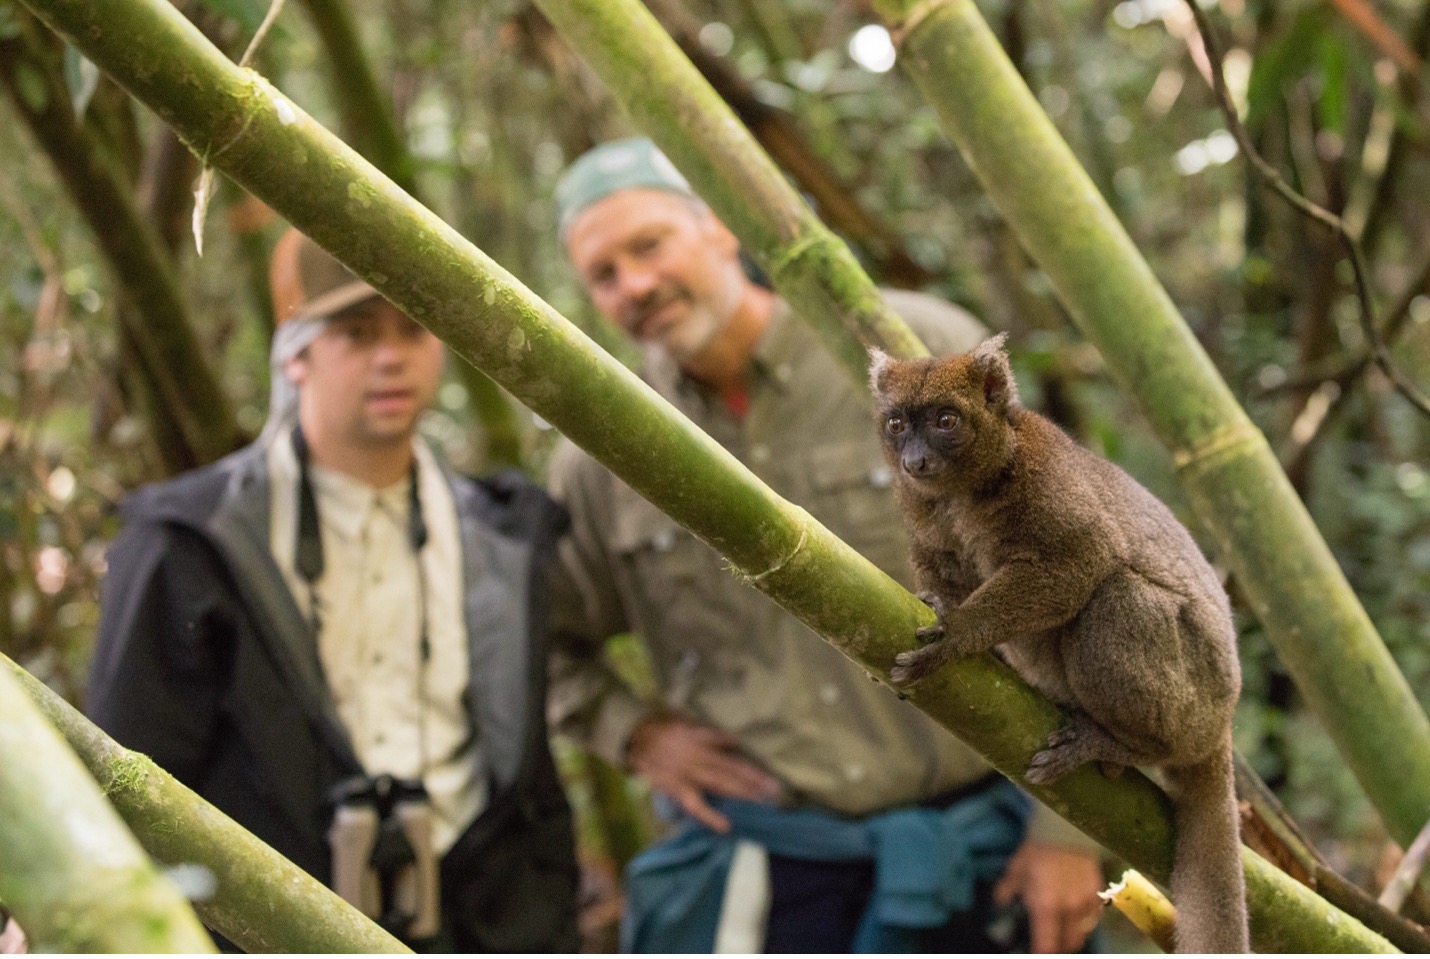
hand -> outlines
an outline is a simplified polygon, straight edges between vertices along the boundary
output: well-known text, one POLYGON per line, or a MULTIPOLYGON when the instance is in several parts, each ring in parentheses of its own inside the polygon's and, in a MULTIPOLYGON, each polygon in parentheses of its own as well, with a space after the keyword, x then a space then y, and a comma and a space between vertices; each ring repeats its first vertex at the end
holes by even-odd
POLYGON ((738 754, 738 741, 727 733, 677 717, 662 715, 644 720, 633 730, 627 749, 627 761, 631 770, 645 778, 653 787, 674 799, 686 813, 721 834, 730 830, 728 818, 715 810, 705 800, 705 793, 755 801, 770 802, 777 800, 782 790, 779 781, 738 754))
POLYGON ((0 954, 10 955, 15 954, 24 954, 28 952, 28 946, 24 932, 13 919, 0 912, 0 954))
POLYGON ((1068 847, 1027 842, 1016 851, 994 890, 995 901, 1000 906, 1009 904, 1014 898, 1021 898, 1029 918, 1032 953, 1071 953, 1080 950, 1100 919, 1104 904, 1097 894, 1105 885, 1099 860, 1095 855, 1068 847))

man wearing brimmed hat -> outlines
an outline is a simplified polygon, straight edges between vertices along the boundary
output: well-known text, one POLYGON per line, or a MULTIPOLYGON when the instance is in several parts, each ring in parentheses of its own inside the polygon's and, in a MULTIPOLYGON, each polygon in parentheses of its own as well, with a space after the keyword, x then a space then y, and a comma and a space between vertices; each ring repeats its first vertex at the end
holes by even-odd
POLYGON ((121 742, 142 752, 411 944, 454 951, 565 951, 577 947, 571 818, 547 746, 544 711, 546 634, 546 569, 567 519, 543 493, 512 474, 477 482, 450 472, 416 432, 437 388, 443 363, 443 344, 307 238, 292 230, 276 246, 271 273, 277 325, 272 352, 273 402, 261 439, 217 463, 136 493, 125 503, 126 526, 110 552, 88 704, 94 719, 121 742))
MULTIPOLYGON (((925 951, 1078 950, 1098 920, 1102 879, 1095 844, 1015 789, 962 743, 864 673, 772 601, 730 575, 721 558, 571 444, 553 457, 550 488, 572 513, 573 533, 561 546, 561 568, 578 601, 553 613, 558 649, 552 692, 553 721, 600 753, 643 776, 678 809, 680 829, 634 861, 628 875, 625 944, 638 951, 925 951), (658 705, 634 696, 604 665, 598 653, 607 635, 638 632, 649 646, 662 691, 658 705), (1020 929, 1020 900, 1032 930, 1020 929)), ((777 295, 749 280, 739 261, 738 242, 649 140, 623 140, 597 147, 573 163, 556 189, 561 238, 595 305, 645 347, 644 379, 763 479, 904 584, 911 583, 907 544, 872 421, 871 401, 777 295)), ((973 348, 986 333, 971 316, 929 296, 889 291, 886 296, 936 354, 973 348)))

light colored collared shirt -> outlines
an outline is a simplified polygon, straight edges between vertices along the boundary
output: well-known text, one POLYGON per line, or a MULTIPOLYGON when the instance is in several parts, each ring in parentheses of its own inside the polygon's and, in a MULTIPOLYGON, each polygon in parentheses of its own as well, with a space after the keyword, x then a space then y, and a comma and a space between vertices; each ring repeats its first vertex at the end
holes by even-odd
MULTIPOLYGON (((992 770, 974 751, 858 667, 765 595, 739 582, 716 552, 679 526, 569 442, 556 452, 550 472, 551 491, 572 512, 572 534, 561 546, 561 567, 575 604, 557 603, 552 620, 559 651, 553 662, 551 696, 553 725, 619 763, 633 726, 653 708, 622 685, 600 660, 600 640, 617 633, 634 630, 646 640, 666 702, 736 736, 744 754, 782 780, 792 801, 848 815, 867 815, 920 802, 978 781, 992 770)), ((750 369, 747 412, 739 418, 688 379, 662 353, 650 353, 644 375, 651 385, 782 496, 804 507, 838 536, 906 586, 912 582, 907 537, 892 494, 893 475, 883 459, 868 391, 857 386, 805 325, 781 303, 758 344, 750 369)), ((985 333, 971 317, 942 303, 932 317, 927 299, 904 293, 890 301, 937 355, 973 348, 985 333)), ((1049 810, 1037 809, 1029 833, 1044 841, 1089 847, 1092 843, 1049 810)))
POLYGON ((311 595, 316 595, 320 624, 318 655, 339 715, 366 772, 423 780, 435 813, 434 846, 443 854, 483 809, 487 797, 479 746, 466 698, 470 672, 462 593, 462 564, 455 501, 438 464, 424 442, 415 442, 420 499, 428 536, 419 558, 409 537, 411 477, 380 491, 341 473, 314 466, 309 467, 320 523, 325 569, 312 588, 295 570, 298 466, 290 438, 282 435, 271 444, 268 455, 271 484, 270 540, 274 557, 302 612, 311 618, 311 595), (424 600, 430 656, 424 664, 421 649, 424 600))

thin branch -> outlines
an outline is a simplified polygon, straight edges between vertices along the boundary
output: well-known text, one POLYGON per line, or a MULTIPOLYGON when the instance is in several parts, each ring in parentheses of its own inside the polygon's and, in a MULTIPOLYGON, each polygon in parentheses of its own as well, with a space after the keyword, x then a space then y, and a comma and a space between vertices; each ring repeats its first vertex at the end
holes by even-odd
POLYGON ((1196 0, 1186 0, 1198 27, 1210 65, 1214 91, 1228 127, 1243 154, 1266 183, 1302 214, 1328 228, 1340 239, 1351 261, 1360 308, 1361 324, 1368 343, 1371 356, 1400 393, 1425 415, 1430 416, 1430 400, 1395 365, 1377 326, 1366 266, 1359 245, 1341 218, 1307 199, 1290 186, 1277 170, 1259 154, 1239 118, 1224 81, 1221 51, 1208 20, 1196 0))
MULTIPOLYGON (((1338 358, 1331 362, 1319 364, 1305 373, 1272 386, 1253 390, 1252 398, 1261 399, 1284 393, 1314 389, 1331 381, 1344 388, 1363 374, 1367 366, 1373 362, 1373 356, 1368 348, 1351 359, 1338 358)), ((1407 326, 1413 301, 1430 287, 1430 253, 1427 253, 1413 280, 1408 283, 1381 328, 1381 337, 1388 344, 1394 343, 1407 326)))
POLYGON ((1392 877, 1383 890, 1378 900, 1380 905, 1393 912, 1399 911, 1424 870, 1427 857, 1430 852, 1430 821, 1424 826, 1402 858, 1392 877))
POLYGON ((1404 952, 1418 954, 1430 952, 1430 937, 1422 927, 1373 899, 1371 895, 1334 871, 1284 808, 1272 791, 1238 753, 1235 759, 1236 790, 1242 809, 1242 841, 1290 876, 1387 939, 1404 952))

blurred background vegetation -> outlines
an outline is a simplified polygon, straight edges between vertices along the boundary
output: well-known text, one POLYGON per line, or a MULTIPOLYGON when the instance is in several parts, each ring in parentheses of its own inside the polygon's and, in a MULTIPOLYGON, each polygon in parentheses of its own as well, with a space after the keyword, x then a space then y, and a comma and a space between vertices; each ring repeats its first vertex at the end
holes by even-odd
MULTIPOLYGON (((0 0, 0 54, 21 49, 0 75, 0 378, 0 649, 74 701, 82 702, 106 545, 118 526, 114 507, 128 490, 212 455, 182 431, 184 411, 166 407, 144 360, 148 313, 112 251, 139 246, 113 217, 89 215, 61 172, 86 149, 115 169, 120 192, 150 233, 207 366, 217 378, 239 440, 258 431, 268 397, 266 256, 284 225, 230 184, 221 184, 204 223, 204 256, 196 256, 190 223, 196 164, 169 131, 70 51, 33 41, 28 15, 0 0), (31 121, 55 109, 75 119, 72 141, 55 145, 31 121)), ((1369 368, 1348 265, 1332 235, 1309 224, 1253 180, 1215 106, 1190 14, 1181 0, 987 0, 979 4, 1032 88, 1137 243, 1254 421, 1265 432, 1422 704, 1430 696, 1430 424, 1369 368)), ((881 283, 926 289, 966 305, 995 329, 1009 330, 1024 398, 1135 475, 1187 518, 1165 452, 1103 372, 918 96, 896 68, 888 38, 863 0, 648 0, 651 6, 881 283)), ((384 166, 466 236, 614 352, 623 343, 592 314, 555 238, 551 188, 563 167, 591 144, 635 132, 606 92, 528 0, 474 4, 445 0, 293 0, 253 64, 311 114, 367 152, 379 149, 343 103, 364 64, 398 130, 398 160, 384 166), (323 28, 335 7, 349 13, 357 44, 323 28)), ((1430 42, 1430 3, 1413 0, 1216 0, 1207 5, 1223 33, 1227 77, 1254 142, 1302 193, 1344 217, 1360 235, 1397 364, 1425 390, 1430 385, 1430 129, 1423 64, 1430 42)), ((1384 831, 1250 615, 1239 616, 1245 686, 1237 744, 1336 868, 1371 886, 1385 854, 1384 831)), ((515 443, 488 387, 454 363, 425 429, 461 468, 478 472, 516 456, 539 478, 551 432, 514 406, 515 443)), ((177 5, 236 59, 267 9, 266 0, 183 0, 177 5)), ((585 811, 641 799, 620 776, 564 749, 574 799, 585 811)), ((612 830, 588 814, 583 838, 591 861, 622 860, 650 826, 636 802, 636 819, 612 830)), ((626 667, 640 674, 639 645, 628 640, 616 648, 626 667)))

